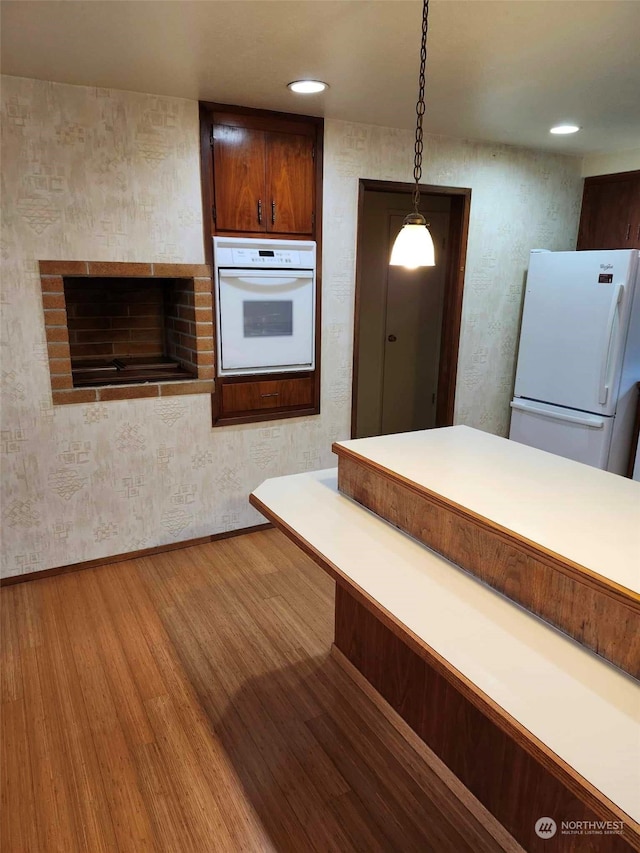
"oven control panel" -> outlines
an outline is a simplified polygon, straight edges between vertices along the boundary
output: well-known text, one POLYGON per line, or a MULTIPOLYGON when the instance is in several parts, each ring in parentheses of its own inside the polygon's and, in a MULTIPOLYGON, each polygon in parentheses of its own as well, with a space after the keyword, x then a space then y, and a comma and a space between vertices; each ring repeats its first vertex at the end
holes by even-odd
POLYGON ((216 271, 221 268, 252 269, 260 268, 283 269, 315 269, 316 243, 311 241, 278 240, 251 238, 213 237, 214 263, 216 271))
POLYGON ((233 265, 241 267, 258 267, 263 266, 268 267, 272 266, 281 267, 300 267, 300 252, 289 250, 241 248, 233 248, 231 251, 233 265))

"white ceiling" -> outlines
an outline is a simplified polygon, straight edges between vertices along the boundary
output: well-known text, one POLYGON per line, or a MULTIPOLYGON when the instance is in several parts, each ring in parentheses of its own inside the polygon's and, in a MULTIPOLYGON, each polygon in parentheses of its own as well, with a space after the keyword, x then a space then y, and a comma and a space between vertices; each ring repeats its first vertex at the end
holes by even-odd
MULTIPOLYGON (((422 0, 101 0, 2 0, 2 73, 13 75, 303 113, 394 127, 414 127, 422 0), (332 87, 325 94, 305 97, 288 92, 285 83, 306 76, 323 79, 332 87)), ((431 0, 428 47, 426 130, 444 135, 489 140, 571 153, 610 152, 640 147, 640 2, 636 0, 431 0), (584 129, 573 137, 551 137, 547 131, 552 124, 571 120, 584 129)))

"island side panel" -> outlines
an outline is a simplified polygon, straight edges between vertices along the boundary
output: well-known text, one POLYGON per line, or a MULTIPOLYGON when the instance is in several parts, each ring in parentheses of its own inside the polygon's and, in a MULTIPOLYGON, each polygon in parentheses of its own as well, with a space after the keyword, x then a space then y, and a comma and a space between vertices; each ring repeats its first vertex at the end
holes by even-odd
POLYGON ((597 582, 568 561, 496 526, 436 496, 413 488, 389 474, 383 469, 353 458, 334 446, 338 454, 338 488, 343 493, 490 585, 500 592, 636 678, 640 680, 640 606, 635 596, 597 582))
MULTIPOLYGON (((336 588, 335 645, 391 706, 529 853, 544 853, 550 849, 548 840, 539 838, 533 828, 539 816, 553 817, 560 827, 561 820, 620 820, 620 814, 610 810, 605 803, 598 803, 598 812, 594 811, 593 797, 585 791, 585 800, 581 799, 547 768, 463 695, 456 687, 410 647, 338 582, 336 588)), ((564 836, 554 839, 553 849, 562 853, 631 853, 640 840, 629 827, 625 836, 564 836)))

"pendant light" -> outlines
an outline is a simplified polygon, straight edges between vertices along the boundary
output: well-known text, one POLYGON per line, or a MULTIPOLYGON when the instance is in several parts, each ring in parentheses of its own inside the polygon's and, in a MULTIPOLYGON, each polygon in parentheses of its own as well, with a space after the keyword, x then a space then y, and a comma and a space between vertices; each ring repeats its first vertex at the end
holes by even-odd
POLYGON ((404 266, 413 270, 418 267, 435 265, 435 255, 433 242, 424 217, 419 211, 420 193, 419 185, 422 175, 423 130, 422 125, 425 108, 424 94, 425 84, 426 47, 428 25, 428 14, 429 0, 423 0, 423 7, 421 52, 418 100, 416 106, 417 117, 415 139, 414 170, 415 186, 413 196, 413 212, 406 216, 403 226, 396 239, 390 256, 390 265, 404 266))

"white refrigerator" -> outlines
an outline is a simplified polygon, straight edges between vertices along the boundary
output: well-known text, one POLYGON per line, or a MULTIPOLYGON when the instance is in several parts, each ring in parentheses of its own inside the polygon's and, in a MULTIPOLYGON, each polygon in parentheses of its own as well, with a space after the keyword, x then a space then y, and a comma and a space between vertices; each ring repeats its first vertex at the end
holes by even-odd
POLYGON ((573 252, 531 252, 525 293, 510 430, 510 439, 618 474, 625 474, 628 465, 636 402, 636 383, 640 378, 640 252, 636 250, 601 250, 573 252))

